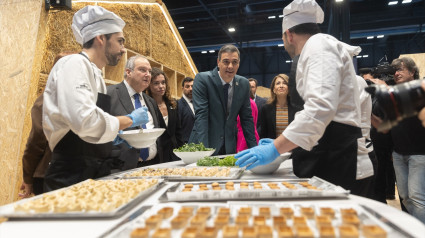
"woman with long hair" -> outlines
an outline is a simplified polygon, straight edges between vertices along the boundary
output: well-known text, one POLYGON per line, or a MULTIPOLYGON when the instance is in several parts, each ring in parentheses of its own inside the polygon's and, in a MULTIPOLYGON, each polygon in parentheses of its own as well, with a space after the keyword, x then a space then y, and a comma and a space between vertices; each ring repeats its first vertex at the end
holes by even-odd
POLYGON ((174 161, 180 159, 171 151, 175 148, 182 146, 183 144, 181 133, 181 126, 178 114, 177 103, 175 99, 171 96, 169 83, 169 79, 161 69, 153 67, 152 69, 150 86, 146 89, 146 93, 153 98, 156 102, 160 110, 166 124, 167 128, 165 133, 169 136, 164 136, 160 146, 162 148, 164 155, 164 159, 169 159, 169 161, 174 161))
POLYGON ((289 123, 288 118, 288 103, 289 99, 288 94, 289 93, 288 86, 289 77, 284 74, 279 74, 272 80, 270 89, 271 95, 267 102, 261 109, 259 114, 260 130, 259 134, 260 138, 269 138, 274 139, 278 137, 285 130, 289 123))

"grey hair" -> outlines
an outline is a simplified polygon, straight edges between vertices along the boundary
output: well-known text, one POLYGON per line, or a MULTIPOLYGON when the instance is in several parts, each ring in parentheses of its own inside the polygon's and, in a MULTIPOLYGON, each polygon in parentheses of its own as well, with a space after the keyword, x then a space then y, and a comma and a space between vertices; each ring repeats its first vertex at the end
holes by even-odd
POLYGON ((229 44, 222 46, 218 53, 218 59, 220 62, 222 53, 230 53, 237 52, 239 60, 240 58, 240 52, 236 46, 229 44))
MULTIPOLYGON (((144 56, 140 55, 136 55, 131 57, 127 60, 126 64, 125 69, 131 69, 129 70, 133 71, 135 66, 135 62, 136 60, 141 58, 147 60, 149 60, 144 56)), ((127 78, 127 74, 125 70, 124 73, 124 78, 127 78)))
POLYGON ((401 66, 401 62, 408 70, 408 71, 414 74, 413 77, 415 79, 419 79, 419 69, 413 59, 409 57, 401 57, 403 58, 398 58, 393 60, 391 64, 391 66, 396 67, 398 67, 397 68, 401 66))

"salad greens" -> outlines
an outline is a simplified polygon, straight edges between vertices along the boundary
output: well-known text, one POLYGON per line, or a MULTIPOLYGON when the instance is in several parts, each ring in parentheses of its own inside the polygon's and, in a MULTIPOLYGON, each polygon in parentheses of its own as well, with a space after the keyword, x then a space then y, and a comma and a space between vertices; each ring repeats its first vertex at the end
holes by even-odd
POLYGON ((215 150, 212 148, 206 148, 201 141, 199 144, 192 143, 186 144, 185 143, 182 147, 172 150, 175 152, 187 152, 204 151, 208 151, 215 150))
POLYGON ((217 157, 207 157, 209 156, 205 157, 204 158, 197 161, 197 166, 235 166, 235 162, 238 160, 233 157, 235 156, 228 156, 222 159, 221 159, 217 157))

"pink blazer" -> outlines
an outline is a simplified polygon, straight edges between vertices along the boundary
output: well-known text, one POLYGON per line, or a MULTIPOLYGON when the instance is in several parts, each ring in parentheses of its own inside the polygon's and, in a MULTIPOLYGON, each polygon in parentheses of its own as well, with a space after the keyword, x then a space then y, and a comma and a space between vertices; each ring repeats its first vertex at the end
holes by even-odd
MULTIPOLYGON (((237 141, 237 152, 239 152, 248 148, 244 137, 241 125, 239 115, 237 118, 237 126, 238 130, 237 141)), ((254 100, 250 99, 251 108, 252 112, 253 119, 254 121, 255 135, 257 143, 258 145, 259 137, 256 127, 257 129, 258 110, 254 100)))

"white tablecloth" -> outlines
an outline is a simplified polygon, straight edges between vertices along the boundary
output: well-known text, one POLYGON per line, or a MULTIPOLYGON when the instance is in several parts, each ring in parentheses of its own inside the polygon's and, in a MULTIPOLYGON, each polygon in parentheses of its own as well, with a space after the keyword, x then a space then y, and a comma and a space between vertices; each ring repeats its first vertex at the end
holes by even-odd
MULTIPOLYGON (((170 187, 176 182, 169 182, 136 207, 123 216, 117 219, 93 220, 36 220, 18 220, 8 221, 0 224, 0 238, 20 238, 18 237, 33 238, 39 237, 46 238, 62 238, 71 237, 75 238, 94 237, 98 237, 119 223, 143 205, 153 205, 158 203, 158 198, 170 187)), ((413 237, 425 237, 425 225, 410 215, 385 204, 368 199, 353 195, 349 195, 348 199, 338 200, 338 203, 351 203, 362 204, 371 207, 392 222, 410 233, 413 237)), ((241 179, 286 179, 295 178, 292 172, 292 161, 287 159, 281 166, 278 171, 271 175, 257 175, 253 174, 249 171, 245 172, 241 179)), ((154 167, 186 166, 181 162, 172 162, 164 164, 156 165, 154 167)))

